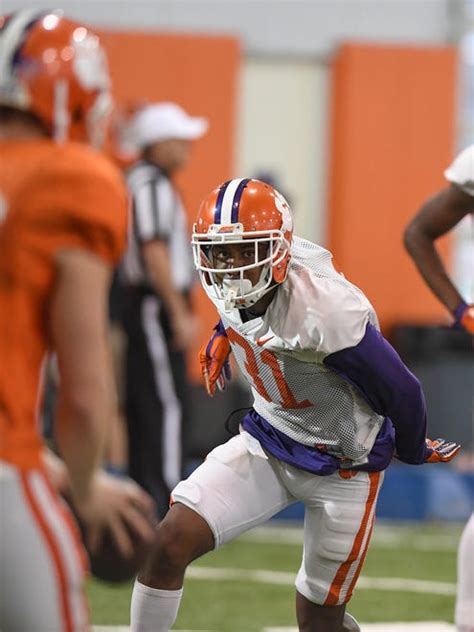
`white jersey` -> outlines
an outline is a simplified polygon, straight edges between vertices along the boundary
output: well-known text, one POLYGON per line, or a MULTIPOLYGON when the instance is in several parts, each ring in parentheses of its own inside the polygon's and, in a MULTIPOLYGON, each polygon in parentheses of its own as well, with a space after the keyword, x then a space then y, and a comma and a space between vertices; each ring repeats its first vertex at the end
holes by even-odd
POLYGON ((349 459, 356 464, 364 463, 383 422, 383 417, 374 412, 353 386, 323 364, 324 357, 337 351, 357 345, 363 337, 369 321, 378 328, 375 312, 364 294, 334 269, 330 252, 308 241, 295 237, 292 246, 292 256, 287 279, 278 289, 272 302, 263 316, 242 323, 239 310, 225 311, 222 301, 214 300, 231 343, 234 356, 255 397, 254 408, 267 422, 296 441, 306 445, 320 447, 336 457, 349 459))
POLYGON ((445 170, 444 175, 448 181, 455 184, 465 192, 470 195, 474 196, 474 144, 469 146, 460 153, 449 167, 445 170))

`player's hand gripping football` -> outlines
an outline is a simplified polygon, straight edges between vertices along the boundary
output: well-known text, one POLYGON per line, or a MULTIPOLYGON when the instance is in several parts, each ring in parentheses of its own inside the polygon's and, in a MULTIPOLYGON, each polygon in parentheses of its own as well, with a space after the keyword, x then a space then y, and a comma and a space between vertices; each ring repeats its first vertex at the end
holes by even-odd
POLYGON ((88 528, 88 547, 93 552, 99 547, 104 530, 109 529, 120 551, 124 557, 132 557, 134 544, 131 537, 139 538, 150 543, 154 537, 154 530, 152 525, 154 513, 154 503, 149 495, 130 479, 119 479, 100 470, 92 480, 90 492, 83 500, 74 499, 74 505, 80 518, 88 528))
POLYGON ((448 462, 455 458, 459 451, 461 446, 455 442, 451 442, 441 438, 434 440, 427 439, 426 440, 426 451, 425 462, 429 463, 448 462))
POLYGON ((231 372, 229 360, 229 356, 231 349, 230 344, 223 325, 220 321, 214 328, 214 332, 209 341, 200 350, 199 357, 203 379, 208 394, 212 397, 215 393, 217 387, 220 391, 224 390, 226 381, 230 380, 231 376, 231 372))

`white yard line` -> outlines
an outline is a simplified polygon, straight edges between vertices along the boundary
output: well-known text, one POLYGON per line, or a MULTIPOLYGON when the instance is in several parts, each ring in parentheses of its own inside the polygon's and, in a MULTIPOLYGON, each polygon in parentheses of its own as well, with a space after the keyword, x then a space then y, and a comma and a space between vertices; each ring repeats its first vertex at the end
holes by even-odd
MULTIPOLYGON (((416 623, 404 622, 402 623, 379 623, 361 624, 361 632, 455 632, 455 626, 441 622, 428 622, 416 623)), ((298 632, 297 627, 267 627, 262 630, 262 632, 298 632)))
MULTIPOLYGON (((361 632, 455 632, 455 626, 441 622, 418 622, 416 623, 405 622, 401 623, 361 623, 361 632)), ((93 632, 130 632, 129 626, 93 626, 93 632)), ((298 632, 297 627, 266 627, 261 632, 298 632)), ((218 632, 210 630, 176 630, 173 632, 218 632)))
POLYGON ((448 582, 439 582, 424 580, 417 580, 402 578, 377 578, 361 576, 356 585, 356 589, 364 589, 388 591, 414 592, 424 594, 435 594, 445 596, 456 596, 456 585, 448 582))
MULTIPOLYGON (((408 527, 394 527, 377 524, 372 539, 371 546, 385 548, 404 548, 425 551, 440 551, 455 552, 460 538, 461 529, 457 532, 433 535, 417 534, 416 529, 408 527)), ((244 541, 251 542, 277 544, 302 545, 303 541, 303 531, 301 527, 285 526, 266 526, 256 528, 240 537, 244 541)))
MULTIPOLYGON (((262 570, 253 570, 229 568, 216 568, 197 566, 192 566, 187 571, 186 578, 191 580, 236 581, 263 583, 277 585, 294 585, 295 574, 290 572, 262 570)), ((447 596, 452 596, 456 594, 456 585, 451 583, 399 578, 376 578, 363 576, 359 578, 356 588, 362 589, 389 591, 398 591, 435 594, 447 596)))
MULTIPOLYGON (((127 626, 93 626, 93 632, 130 632, 130 628, 127 626)), ((179 630, 173 630, 173 632, 217 632, 212 630, 204 630, 200 629, 198 630, 183 629, 179 630)))

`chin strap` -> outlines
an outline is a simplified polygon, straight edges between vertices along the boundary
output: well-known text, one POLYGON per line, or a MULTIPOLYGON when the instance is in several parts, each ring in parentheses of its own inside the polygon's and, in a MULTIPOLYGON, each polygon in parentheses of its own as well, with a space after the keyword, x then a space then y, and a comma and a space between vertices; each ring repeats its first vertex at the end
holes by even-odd
POLYGON ((67 108, 67 104, 69 96, 69 85, 66 79, 59 79, 55 82, 54 89, 54 118, 53 122, 54 136, 54 140, 59 143, 63 143, 69 138, 70 124, 70 116, 67 108))
POLYGON ((230 311, 235 308, 235 299, 237 295, 238 291, 237 288, 230 288, 227 293, 224 303, 224 308, 226 311, 230 311))
MULTIPOLYGON (((226 290, 224 300, 224 306, 226 311, 233 310, 236 306, 236 298, 237 296, 251 292, 254 287, 249 279, 223 279, 223 286, 226 290)), ((245 300, 242 300, 242 305, 239 304, 239 307, 246 308, 245 300)))

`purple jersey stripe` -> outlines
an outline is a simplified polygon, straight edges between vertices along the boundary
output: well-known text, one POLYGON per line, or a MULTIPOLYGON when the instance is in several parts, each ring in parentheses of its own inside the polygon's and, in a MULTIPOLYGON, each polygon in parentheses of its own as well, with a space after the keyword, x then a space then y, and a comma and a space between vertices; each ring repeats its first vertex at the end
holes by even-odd
POLYGON ((217 197, 215 209, 214 214, 214 224, 221 224, 221 216, 222 204, 225 192, 228 186, 231 181, 229 180, 222 185, 220 189, 217 197))
POLYGON ((238 217, 240 202, 242 194, 250 179, 246 178, 241 181, 236 190, 234 195, 234 199, 232 204, 231 219, 231 223, 238 223, 238 217))

